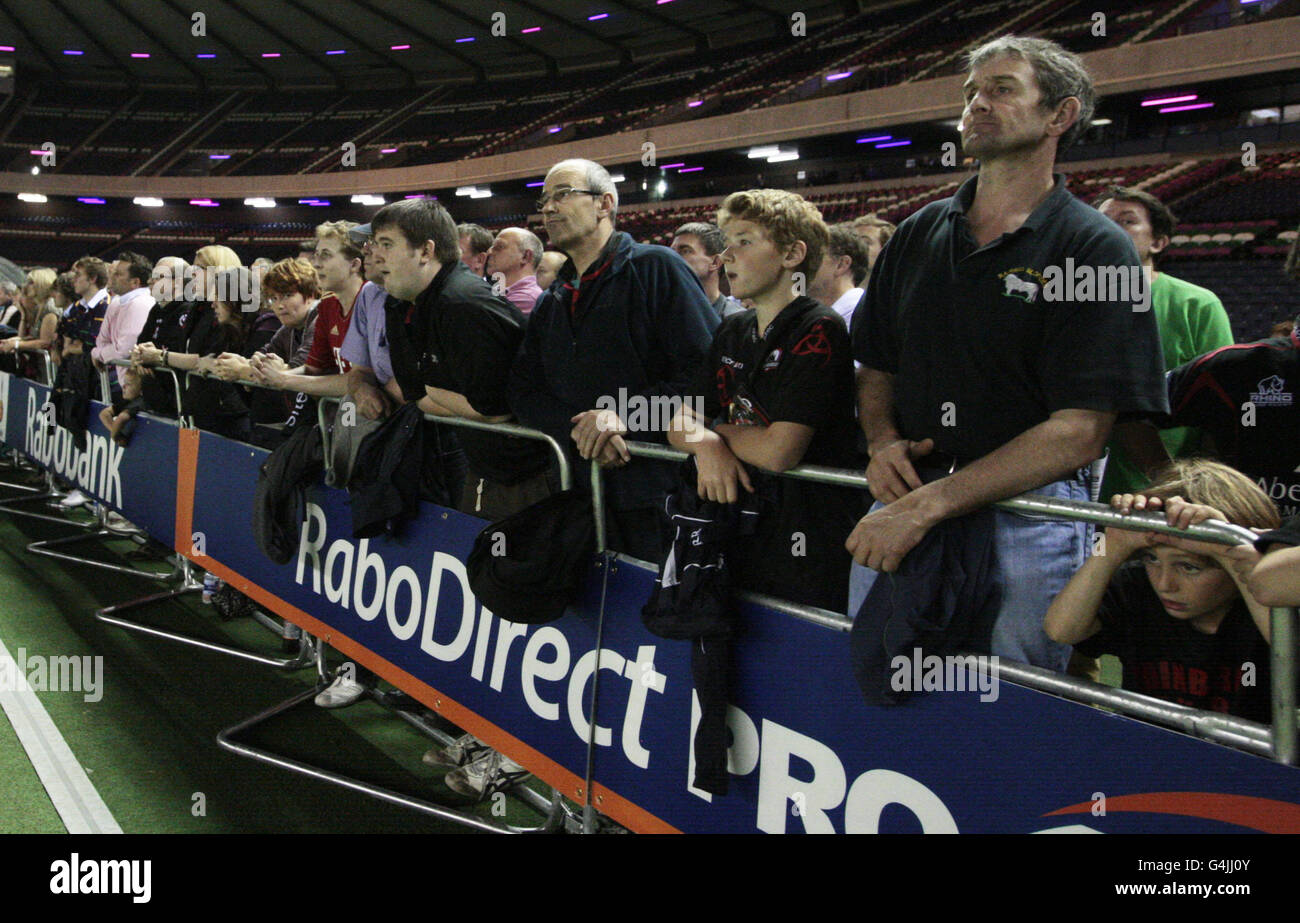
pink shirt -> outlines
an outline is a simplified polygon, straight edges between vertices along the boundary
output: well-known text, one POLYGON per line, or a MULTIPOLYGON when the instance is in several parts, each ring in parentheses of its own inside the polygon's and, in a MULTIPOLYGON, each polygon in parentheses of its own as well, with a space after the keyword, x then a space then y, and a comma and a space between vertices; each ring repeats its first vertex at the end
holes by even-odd
POLYGON ((537 283, 535 275, 529 275, 519 279, 516 283, 508 287, 505 293, 505 297, 519 308, 523 314, 528 315, 536 304, 537 298, 544 292, 537 283))
MULTIPOLYGON (((96 338, 96 345, 91 351, 92 358, 102 362, 127 358, 145 324, 149 312, 156 303, 147 286, 134 289, 124 295, 115 297, 109 305, 104 321, 96 338)), ((119 366, 116 370, 119 384, 123 382, 126 369, 119 366)))

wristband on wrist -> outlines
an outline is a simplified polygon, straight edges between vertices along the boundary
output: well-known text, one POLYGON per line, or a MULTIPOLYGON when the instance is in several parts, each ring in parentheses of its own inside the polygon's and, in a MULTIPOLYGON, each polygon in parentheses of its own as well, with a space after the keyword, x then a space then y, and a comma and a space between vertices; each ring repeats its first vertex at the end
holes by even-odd
POLYGON ((161 354, 161 364, 164 366, 168 366, 168 349, 164 348, 161 354))

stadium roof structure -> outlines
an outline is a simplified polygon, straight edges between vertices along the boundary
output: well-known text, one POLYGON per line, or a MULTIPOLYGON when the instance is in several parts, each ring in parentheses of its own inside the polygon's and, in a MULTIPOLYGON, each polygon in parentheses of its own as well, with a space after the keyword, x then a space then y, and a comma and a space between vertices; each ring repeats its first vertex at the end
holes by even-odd
POLYGON ((333 85, 346 90, 415 85, 458 79, 544 76, 635 61, 684 50, 703 53, 720 46, 791 31, 796 14, 808 21, 851 15, 867 7, 893 4, 829 0, 442 0, 210 0, 186 5, 178 0, 6 0, 0 8, 0 53, 12 49, 22 73, 72 85, 139 87, 290 89, 333 85))

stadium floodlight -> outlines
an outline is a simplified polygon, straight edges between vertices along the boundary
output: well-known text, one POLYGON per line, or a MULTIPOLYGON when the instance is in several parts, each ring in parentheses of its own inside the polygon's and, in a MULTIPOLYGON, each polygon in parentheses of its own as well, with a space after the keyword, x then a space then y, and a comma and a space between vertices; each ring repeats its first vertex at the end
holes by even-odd
POLYGON ((274 208, 277 204, 274 198, 264 197, 250 197, 243 200, 245 205, 256 208, 274 208))
POLYGON ((455 191, 455 195, 460 197, 473 195, 476 190, 476 186, 463 186, 457 188, 455 191))
POLYGON ((779 153, 781 149, 776 145, 767 145, 763 146, 751 147, 747 153, 748 159, 754 159, 767 158, 779 153))
POLYGON ((626 176, 622 173, 613 173, 610 177, 611 181, 617 183, 626 181, 626 176))
POLYGON ((791 150, 787 151, 779 151, 767 158, 767 163, 780 163, 799 159, 799 154, 797 150, 791 150))
POLYGON ((486 187, 481 188, 477 188, 469 195, 473 199, 478 199, 492 197, 493 194, 490 188, 486 187))
POLYGON ((45 203, 49 200, 47 198, 44 194, 22 193, 17 194, 17 198, 21 201, 38 204, 45 203))
POLYGON ((32 175, 39 175, 40 171, 39 166, 33 166, 30 171, 32 175))
POLYGON ((387 204, 383 196, 367 194, 352 195, 350 200, 353 204, 357 204, 369 206, 381 206, 387 204))
POLYGON ((1090 123, 1090 127, 1095 127, 1104 126, 1112 124, 1112 120, 1108 118, 1101 118, 1099 119, 1093 119, 1090 123))
POLYGON ((154 197, 134 197, 133 204, 143 207, 161 207, 165 204, 162 199, 154 197))
POLYGON ((661 178, 656 185, 656 192, 660 195, 666 194, 668 187, 666 181, 661 178))

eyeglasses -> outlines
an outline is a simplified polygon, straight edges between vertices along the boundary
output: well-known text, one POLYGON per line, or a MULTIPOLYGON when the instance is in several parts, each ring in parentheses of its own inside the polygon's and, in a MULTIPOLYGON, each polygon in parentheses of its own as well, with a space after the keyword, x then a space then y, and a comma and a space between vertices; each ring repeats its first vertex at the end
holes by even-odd
POLYGON ((603 194, 591 190, 562 187, 548 193, 544 193, 536 200, 536 208, 540 213, 552 200, 557 204, 563 203, 571 194, 583 194, 598 197, 603 194))

